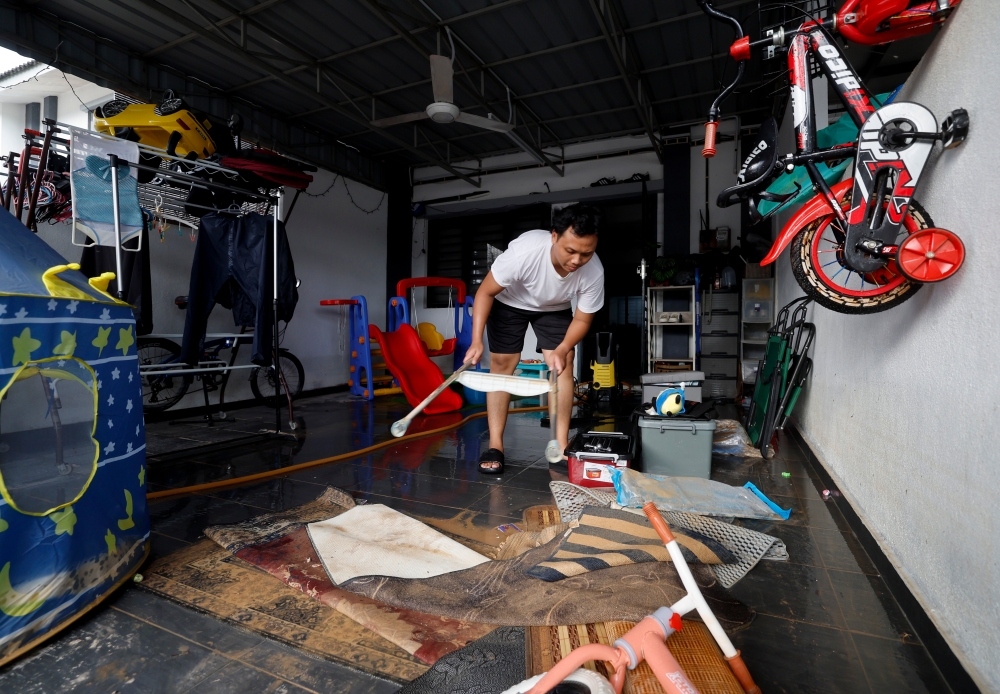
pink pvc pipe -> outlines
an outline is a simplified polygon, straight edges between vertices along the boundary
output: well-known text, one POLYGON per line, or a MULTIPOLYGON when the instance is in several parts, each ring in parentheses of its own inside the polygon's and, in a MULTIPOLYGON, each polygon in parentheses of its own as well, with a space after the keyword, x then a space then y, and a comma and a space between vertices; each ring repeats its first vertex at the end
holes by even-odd
POLYGON ((629 661, 627 654, 619 649, 602 644, 589 644, 577 648, 559 662, 525 694, 545 694, 584 664, 592 660, 603 660, 611 662, 615 670, 611 678, 611 683, 617 693, 621 693, 624 682, 625 669, 629 661))

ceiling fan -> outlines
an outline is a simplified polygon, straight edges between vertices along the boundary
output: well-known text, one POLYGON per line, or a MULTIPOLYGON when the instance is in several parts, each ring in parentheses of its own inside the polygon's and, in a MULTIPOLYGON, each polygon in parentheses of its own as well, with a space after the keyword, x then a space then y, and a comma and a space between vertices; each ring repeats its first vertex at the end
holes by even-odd
POLYGON ((497 132, 506 133, 513 130, 514 125, 489 117, 482 117, 462 112, 454 103, 452 59, 446 56, 431 54, 430 59, 432 86, 434 101, 427 106, 424 111, 400 115, 371 121, 371 125, 382 128, 409 122, 426 119, 442 124, 457 122, 497 132))

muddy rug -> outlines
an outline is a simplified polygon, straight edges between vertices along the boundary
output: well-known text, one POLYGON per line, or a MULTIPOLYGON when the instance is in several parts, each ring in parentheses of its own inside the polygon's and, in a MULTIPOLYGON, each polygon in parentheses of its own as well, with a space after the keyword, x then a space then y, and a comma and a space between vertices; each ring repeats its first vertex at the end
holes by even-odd
POLYGON ((423 675, 401 689, 395 694, 500 694, 527 678, 525 644, 525 629, 521 627, 499 627, 488 635, 457 651, 443 657, 423 675))
MULTIPOLYGON (((671 563, 659 562, 612 567, 551 583, 530 576, 527 571, 553 554, 561 539, 557 537, 546 544, 530 549, 514 559, 494 561, 469 569, 426 579, 403 579, 384 577, 361 577, 345 582, 341 588, 392 606, 436 614, 461 621, 510 626, 534 626, 576 624, 620 619, 638 621, 661 606, 673 604, 686 594, 671 563)), ((737 630, 749 624, 754 613, 720 586, 714 574, 705 565, 692 565, 692 571, 707 601, 727 631, 737 630)))
POLYGON ((363 624, 295 589, 236 557, 213 541, 206 539, 154 561, 143 569, 141 587, 196 610, 311 653, 402 684, 411 681, 426 671, 429 667, 399 646, 380 636, 363 624))
POLYGON ((209 527, 204 531, 206 535, 238 558, 265 571, 289 586, 334 609, 386 639, 424 663, 433 664, 444 654, 452 652, 489 633, 494 627, 382 604, 337 587, 330 579, 309 538, 307 527, 309 523, 335 517, 355 506, 353 498, 340 490, 330 488, 313 502, 284 512, 263 515, 235 525, 209 527))
MULTIPOLYGON (((438 618, 445 633, 456 635, 445 645, 446 653, 485 634, 485 625, 528 626, 577 624, 618 619, 638 621, 662 605, 673 604, 685 594, 677 574, 670 563, 659 562, 613 567, 549 584, 529 575, 527 570, 552 555, 561 539, 557 537, 512 559, 488 562, 472 568, 426 579, 403 579, 380 576, 358 577, 335 587, 324 572, 306 536, 304 524, 340 513, 355 505, 349 494, 330 488, 318 500, 294 510, 260 517, 235 525, 209 527, 204 533, 239 557, 340 610, 350 612, 345 591, 402 611, 422 615, 418 629, 432 632, 438 618)), ((703 566, 691 567, 706 598, 725 628, 733 632, 751 622, 754 613, 720 586, 714 574, 703 566)), ((388 629, 383 635, 408 649, 412 646, 388 629)), ((546 522, 558 522, 557 511, 546 522)), ((433 634, 436 643, 443 638, 433 634)))

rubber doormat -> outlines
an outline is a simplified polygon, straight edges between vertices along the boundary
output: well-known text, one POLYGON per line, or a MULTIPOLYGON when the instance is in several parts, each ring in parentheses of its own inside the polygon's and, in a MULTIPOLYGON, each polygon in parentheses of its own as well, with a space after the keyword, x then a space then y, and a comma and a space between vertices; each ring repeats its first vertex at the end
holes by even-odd
MULTIPOLYGON (((683 628, 668 639, 667 643, 672 653, 698 691, 704 694, 743 694, 743 690, 729 668, 706 626, 702 623, 685 620, 683 628)), ((610 645, 633 627, 635 623, 618 621, 566 626, 530 627, 526 629, 526 650, 530 677, 547 671, 578 646, 594 643, 610 645)), ((647 663, 643 662, 634 671, 627 671, 623 694, 662 694, 663 690, 647 663)), ((585 666, 607 677, 611 674, 605 662, 591 663, 585 666)))
POLYGON ((428 666, 396 645, 331 607, 327 606, 232 555, 213 541, 206 539, 155 561, 143 570, 144 579, 139 586, 181 604, 317 655, 402 684, 411 681, 427 670, 428 666))

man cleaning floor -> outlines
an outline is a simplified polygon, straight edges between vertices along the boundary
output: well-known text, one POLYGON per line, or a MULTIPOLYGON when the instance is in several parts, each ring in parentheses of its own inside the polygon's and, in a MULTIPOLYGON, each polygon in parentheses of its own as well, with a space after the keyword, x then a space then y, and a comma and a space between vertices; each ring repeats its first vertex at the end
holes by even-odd
MULTIPOLYGON (((573 363, 574 348, 587 334, 595 313, 604 306, 604 269, 596 253, 600 220, 600 211, 586 204, 573 204, 554 213, 551 231, 537 230, 524 232, 497 258, 476 293, 473 312, 473 340, 464 361, 478 363, 484 352, 483 331, 488 329, 491 357, 490 373, 511 375, 519 363, 528 324, 532 326, 545 362, 558 376, 558 415, 556 425, 556 440, 564 452, 568 445, 568 432, 574 394, 573 363), (575 315, 570 306, 573 300, 577 302, 575 315)), ((486 396, 490 436, 489 449, 480 455, 479 470, 485 474, 502 474, 504 467, 503 437, 511 395, 504 392, 489 392, 486 396)))

